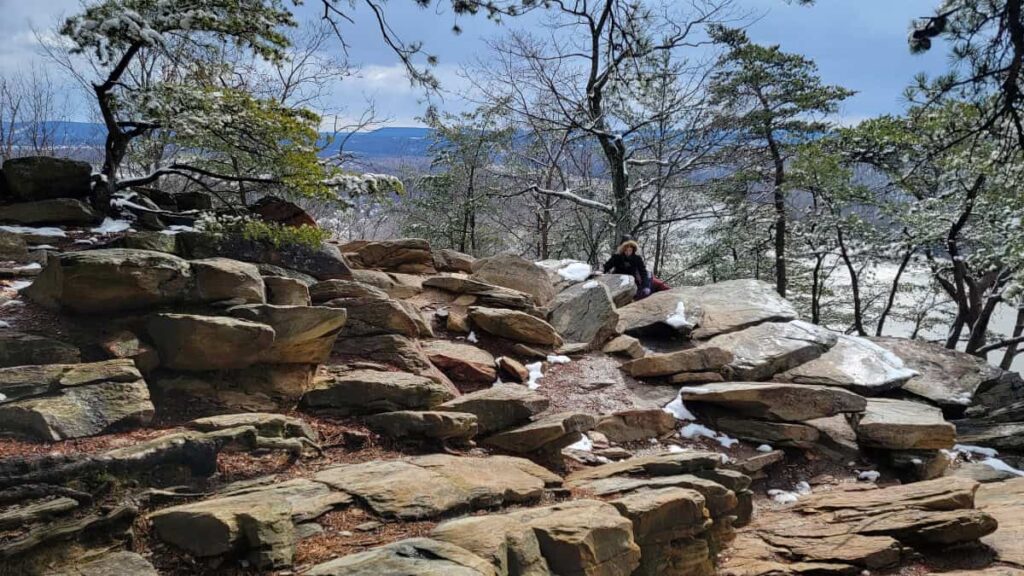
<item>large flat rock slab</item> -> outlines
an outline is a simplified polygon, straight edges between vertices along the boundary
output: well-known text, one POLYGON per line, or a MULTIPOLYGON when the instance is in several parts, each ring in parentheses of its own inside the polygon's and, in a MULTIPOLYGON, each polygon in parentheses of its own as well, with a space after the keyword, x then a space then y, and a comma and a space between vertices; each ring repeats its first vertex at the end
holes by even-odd
POLYGON ((470 344, 441 340, 432 340, 422 343, 422 348, 430 361, 455 382, 473 384, 493 384, 497 377, 496 361, 493 355, 486 351, 470 344))
POLYGON ((727 333, 708 340, 704 346, 719 348, 731 352, 735 359, 725 368, 729 379, 740 381, 754 381, 770 379, 775 375, 819 358, 837 343, 837 334, 802 320, 782 323, 770 322, 761 324, 736 332, 727 333))
POLYGON ((729 382, 685 387, 680 390, 684 403, 709 404, 727 409, 733 412, 757 418, 778 421, 798 422, 845 413, 862 412, 868 404, 863 397, 845 390, 823 386, 767 383, 733 383, 729 382))
POLYGON ((516 342, 549 346, 557 348, 563 344, 563 339, 551 325, 541 319, 521 311, 504 309, 477 307, 470 307, 469 312, 470 321, 482 330, 490 334, 516 342))
POLYGON ((986 484, 980 487, 975 497, 976 507, 996 519, 999 525, 999 530, 981 540, 995 551, 1000 561, 1011 563, 1024 569, 1024 506, 1024 478, 1016 478, 1011 480, 986 484))
POLYGON ((307 408, 341 414, 367 414, 405 410, 420 410, 431 409, 454 397, 456 393, 448 386, 423 376, 401 372, 365 370, 342 371, 329 369, 327 375, 316 383, 316 387, 303 396, 302 403, 307 408))
POLYGON ((617 327, 617 332, 638 336, 671 334, 688 336, 696 325, 700 312, 692 308, 681 289, 673 289, 656 293, 644 299, 633 302, 618 309, 619 321, 617 327))
POLYGON ((439 408, 444 410, 474 414, 477 418, 477 423, 480 435, 488 435, 528 422, 531 418, 547 409, 549 405, 548 398, 522 385, 510 384, 501 384, 457 397, 442 404, 439 408))
POLYGON ((622 367, 632 376, 638 378, 645 378, 667 376, 680 373, 716 373, 722 370, 734 361, 734 356, 730 351, 720 348, 708 346, 681 350, 676 352, 657 354, 649 354, 626 363, 622 367))
POLYGON ((989 364, 983 359, 961 352, 948 349, 941 345, 920 340, 910 340, 898 338, 871 338, 873 342, 890 351, 903 360, 906 365, 919 373, 902 385, 902 390, 922 397, 941 406, 947 406, 953 408, 964 408, 972 403, 974 395, 982 385, 997 381, 1004 372, 989 364))
POLYGON ((371 576, 394 575, 440 576, 499 576, 498 572, 492 567, 488 561, 464 549, 449 543, 423 538, 414 538, 396 542, 377 548, 333 560, 314 566, 303 574, 310 576, 371 576))
POLYGON ((558 294, 548 305, 548 321, 566 342, 585 343, 593 347, 599 347, 616 333, 619 316, 611 296, 603 284, 595 280, 590 280, 569 287, 558 294))
POLYGON ((500 254, 495 256, 476 260, 473 266, 473 273, 470 279, 499 286, 531 295, 536 306, 545 306, 553 299, 556 294, 555 288, 547 271, 534 263, 514 254, 500 254))
POLYGON ((956 429, 953 424, 946 422, 940 409, 913 401, 876 398, 868 400, 864 415, 855 427, 859 443, 863 446, 893 450, 951 449, 956 439, 956 429))
POLYGON ((494 456, 486 458, 463 458, 455 456, 436 454, 399 460, 377 461, 326 468, 315 475, 315 479, 336 489, 349 493, 364 502, 376 513, 384 517, 411 520, 435 518, 443 515, 513 504, 535 502, 542 497, 546 488, 560 482, 560 478, 531 462, 518 458, 494 456))
POLYGON ((805 384, 814 384, 847 388, 866 395, 877 395, 902 386, 909 380, 918 375, 918 372, 907 367, 901 358, 890 351, 865 338, 854 336, 839 334, 836 345, 819 357, 776 376, 777 380, 805 384))
POLYGON ((0 369, 0 432, 47 441, 54 441, 91 436, 116 428, 127 428, 149 424, 155 411, 147 385, 131 360, 113 360, 96 363, 13 367, 0 369))
POLYGON ((699 311, 697 318, 697 327, 692 334, 695 338, 706 339, 766 322, 784 322, 797 319, 798 315, 794 307, 779 295, 772 285, 764 281, 749 279, 740 279, 715 283, 699 287, 687 287, 680 289, 688 305, 699 311))

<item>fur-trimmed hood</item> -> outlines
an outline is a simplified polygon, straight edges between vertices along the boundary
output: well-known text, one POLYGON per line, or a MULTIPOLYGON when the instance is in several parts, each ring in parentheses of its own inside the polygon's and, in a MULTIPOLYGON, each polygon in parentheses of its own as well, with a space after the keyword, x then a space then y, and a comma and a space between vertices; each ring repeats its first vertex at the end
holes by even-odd
POLYGON ((634 254, 640 254, 640 246, 636 241, 632 240, 627 240, 619 245, 617 252, 619 254, 624 254, 627 247, 632 247, 634 254))

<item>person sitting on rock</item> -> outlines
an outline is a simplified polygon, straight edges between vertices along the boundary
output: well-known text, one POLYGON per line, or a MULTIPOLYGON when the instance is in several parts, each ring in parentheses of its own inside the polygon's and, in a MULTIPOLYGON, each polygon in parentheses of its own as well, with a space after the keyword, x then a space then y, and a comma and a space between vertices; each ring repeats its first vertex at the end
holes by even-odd
POLYGON ((629 236, 623 236, 616 252, 605 263, 603 267, 604 274, 610 273, 627 275, 633 277, 637 287, 636 299, 643 298, 651 294, 650 278, 643 259, 640 255, 638 243, 629 236))

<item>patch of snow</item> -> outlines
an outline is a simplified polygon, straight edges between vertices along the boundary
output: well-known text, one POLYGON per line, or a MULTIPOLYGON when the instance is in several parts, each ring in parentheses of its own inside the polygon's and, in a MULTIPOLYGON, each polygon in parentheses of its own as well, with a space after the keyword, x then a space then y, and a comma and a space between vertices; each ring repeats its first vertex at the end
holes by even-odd
POLYGON ((797 494, 802 495, 808 495, 812 493, 811 487, 809 483, 805 481, 800 481, 795 485, 794 490, 797 494))
POLYGON ((559 269, 557 273, 563 278, 571 282, 582 282, 588 279, 592 272, 590 265, 582 262, 573 262, 559 269))
POLYGON ((858 471, 858 480, 861 481, 871 482, 874 483, 879 479, 880 475, 879 471, 870 470, 868 471, 858 471))
POLYGON ((0 328, 9 328, 12 326, 6 321, 0 320, 0 328))
POLYGON ((14 290, 19 291, 31 285, 33 281, 27 280, 21 280, 15 281, 10 283, 9 288, 14 290))
POLYGON ((955 444, 952 451, 967 454, 974 454, 984 456, 989 458, 993 458, 998 455, 998 451, 994 449, 979 446, 969 445, 955 444))
POLYGON ((674 328, 682 328, 690 325, 685 316, 685 306, 683 302, 679 301, 676 306, 675 311, 666 318, 665 323, 674 328))
POLYGON ((76 239, 73 244, 80 245, 92 245, 96 243, 96 238, 83 238, 81 239, 76 239))
POLYGON ((680 394, 684 393, 697 395, 706 394, 712 391, 708 389, 700 386, 685 386, 680 389, 680 394))
POLYGON ((1018 476, 1024 477, 1024 471, 1015 468, 998 458, 989 457, 981 461, 981 463, 991 468, 1018 476))
POLYGON ((43 244, 41 245, 31 246, 30 249, 33 250, 57 250, 57 247, 47 244, 43 244))
POLYGON ((593 450, 593 443, 588 436, 584 434, 579 441, 568 446, 569 449, 590 452, 593 450))
POLYGON ((0 304, 0 308, 5 308, 20 307, 25 305, 24 301, 16 300, 8 300, 0 304))
POLYGON ((184 225, 172 225, 166 229, 161 231, 162 234, 170 235, 174 235, 180 232, 192 232, 197 231, 195 227, 184 225))
POLYGON ((538 389, 540 386, 538 381, 543 378, 542 366, 543 366, 542 362, 535 362, 524 366, 528 370, 529 374, 527 385, 529 389, 534 390, 538 389))
POLYGON ((23 272, 37 270, 42 270, 42 265, 37 262, 33 262, 25 265, 12 268, 13 271, 18 272, 23 272))
POLYGON ((548 355, 546 358, 547 362, 551 364, 567 364, 571 362, 571 360, 568 356, 560 355, 548 355))
POLYGON ((466 338, 467 341, 471 343, 478 343, 478 339, 474 331, 471 331, 467 337, 466 338))
POLYGON ((6 400, 7 398, 5 394, 0 393, 0 401, 6 400))
POLYGON ((701 424, 695 423, 690 423, 683 427, 679 432, 682 437, 690 439, 697 437, 704 437, 715 440, 725 448, 729 448, 738 443, 738 440, 715 431, 701 424))
POLYGON ((620 287, 626 287, 634 284, 636 282, 630 276, 623 275, 620 280, 620 287))
POLYGON ((585 289, 589 289, 597 287, 600 285, 598 281, 593 280, 591 280, 586 282, 581 286, 585 289))
POLYGON ((106 217, 100 226, 91 229, 92 233, 106 234, 110 234, 122 232, 129 230, 131 227, 131 223, 125 220, 118 220, 106 217))
POLYGON ((675 444, 671 444, 667 446, 670 453, 680 453, 688 451, 688 449, 684 447, 675 444))
POLYGON ((0 231, 8 232, 17 234, 41 236, 54 237, 66 237, 65 231, 56 227, 32 227, 9 225, 11 226, 0 226, 0 231))
POLYGON ((780 505, 786 505, 796 503, 799 499, 799 495, 795 493, 779 489, 770 489, 767 493, 773 502, 780 505))
POLYGON ((911 461, 911 463, 915 465, 919 465, 923 464, 923 461, 919 458, 912 458, 911 461))
POLYGON ((681 395, 678 395, 674 400, 663 407, 664 411, 673 415, 678 420, 691 421, 696 420, 695 416, 684 406, 681 395))
POLYGON ((773 447, 764 443, 756 448, 757 451, 763 453, 769 453, 773 451, 773 447))

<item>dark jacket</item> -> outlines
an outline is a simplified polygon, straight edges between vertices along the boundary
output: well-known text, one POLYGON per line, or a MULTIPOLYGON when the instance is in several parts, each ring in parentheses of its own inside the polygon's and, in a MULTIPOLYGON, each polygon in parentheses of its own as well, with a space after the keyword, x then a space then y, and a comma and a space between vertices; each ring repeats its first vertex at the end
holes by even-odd
POLYGON ((621 253, 616 253, 605 263, 603 269, 605 273, 625 274, 633 277, 637 282, 639 288, 648 287, 649 277, 643 258, 638 254, 628 255, 621 253))

